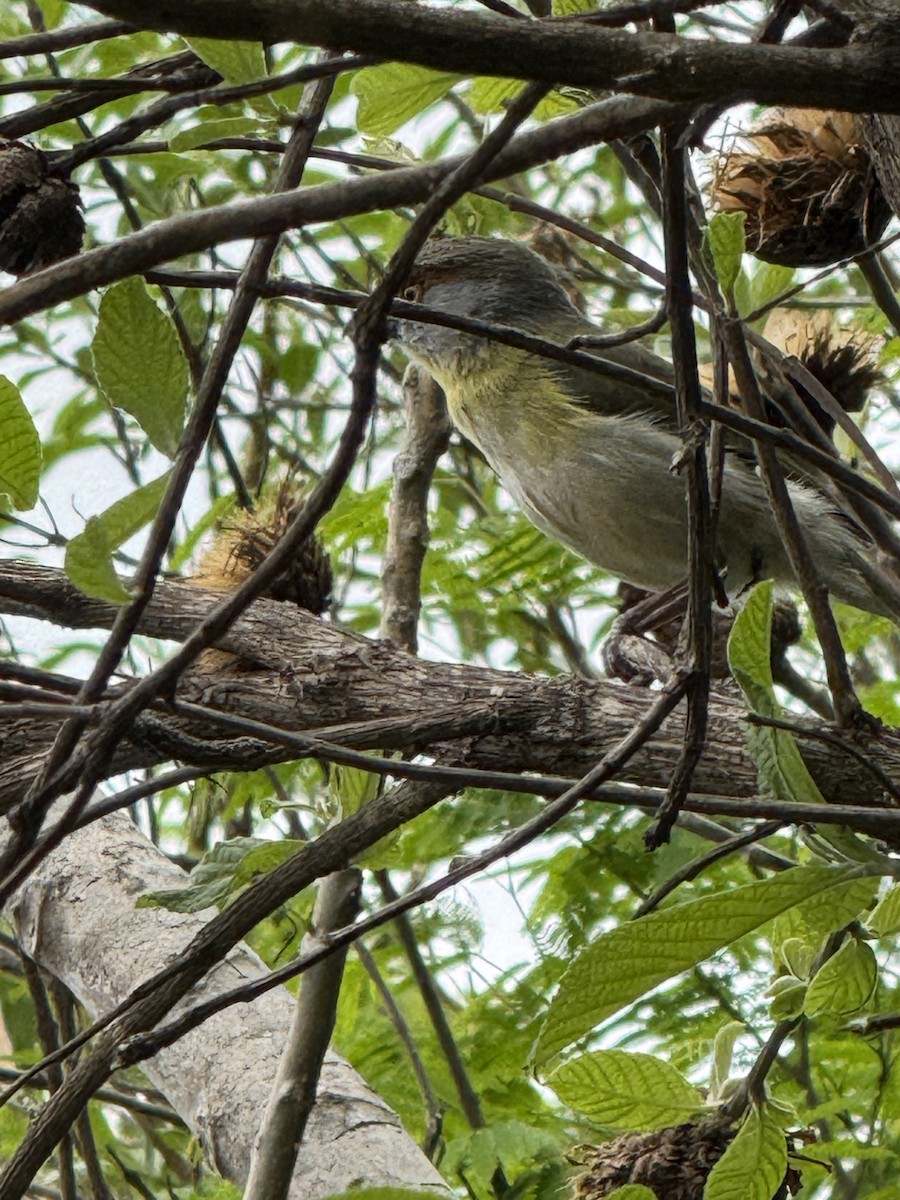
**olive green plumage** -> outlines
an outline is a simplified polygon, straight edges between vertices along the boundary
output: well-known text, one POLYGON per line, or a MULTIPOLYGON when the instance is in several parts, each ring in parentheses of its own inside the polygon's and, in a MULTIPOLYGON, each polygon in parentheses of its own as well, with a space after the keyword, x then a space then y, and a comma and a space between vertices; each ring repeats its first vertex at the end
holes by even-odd
MULTIPOLYGON (((663 590, 685 578, 688 541, 684 479, 671 470, 682 448, 672 403, 650 381, 673 382, 672 365, 637 342, 595 352, 598 357, 638 373, 624 381, 533 354, 475 335, 432 324, 405 320, 398 323, 402 343, 412 358, 431 373, 444 391, 453 423, 484 455, 514 500, 539 528, 611 574, 647 589, 663 590)), ((521 243, 489 238, 435 238, 421 253, 404 295, 452 314, 512 327, 564 346, 578 335, 602 333, 573 306, 551 266, 521 243)), ((758 474, 735 454, 726 456, 716 547, 717 564, 731 597, 764 578, 795 583, 758 474)), ((875 567, 873 550, 856 529, 812 488, 791 482, 791 497, 803 532, 823 580, 836 598, 873 612, 900 618, 900 591, 875 567)))

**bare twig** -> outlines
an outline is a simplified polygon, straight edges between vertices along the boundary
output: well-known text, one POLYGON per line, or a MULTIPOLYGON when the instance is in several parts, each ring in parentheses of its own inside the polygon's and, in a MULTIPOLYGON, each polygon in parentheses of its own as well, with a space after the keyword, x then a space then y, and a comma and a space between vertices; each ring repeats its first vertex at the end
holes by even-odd
MULTIPOLYGON (((288 1194, 297 1154, 316 1095, 317 1084, 334 1025, 346 954, 346 950, 329 958, 305 976, 297 1002, 291 1027, 254 1146, 243 1200, 282 1200, 288 1194)), ((329 875, 320 886, 312 921, 312 937, 304 941, 326 944, 332 931, 354 921, 359 909, 361 874, 358 869, 351 868, 329 875)))
POLYGON ((687 711, 681 755, 672 775, 666 799, 655 823, 645 837, 652 849, 666 842, 688 792, 693 774, 704 747, 707 723, 712 651, 712 596, 715 568, 715 528, 712 517, 707 458, 708 427, 701 416, 702 398, 693 325, 688 257, 687 181, 683 149, 679 145, 680 130, 670 127, 663 135, 663 217, 666 251, 666 305, 671 321, 676 386, 678 423, 684 446, 687 527, 689 531, 688 575, 688 603, 682 641, 684 660, 676 668, 686 685, 687 711))

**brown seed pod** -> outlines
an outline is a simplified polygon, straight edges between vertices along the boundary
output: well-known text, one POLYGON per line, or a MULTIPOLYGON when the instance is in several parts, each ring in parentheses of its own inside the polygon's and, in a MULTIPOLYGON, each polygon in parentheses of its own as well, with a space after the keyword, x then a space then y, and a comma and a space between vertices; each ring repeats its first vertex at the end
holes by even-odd
POLYGON ((873 389, 884 383, 884 376, 877 361, 877 338, 859 331, 841 329, 830 313, 822 311, 812 314, 793 309, 775 309, 766 320, 764 336, 786 354, 795 356, 834 397, 846 413, 862 412, 873 389))
POLYGON ((22 142, 0 140, 0 269, 20 277, 80 252, 85 227, 78 189, 69 179, 54 173, 47 156, 37 149, 22 142))
POLYGON ((748 249, 762 260, 789 266, 826 266, 863 250, 882 234, 891 214, 870 159, 860 143, 853 114, 824 110, 787 108, 773 110, 756 131, 744 136, 734 148, 720 156, 711 186, 712 199, 725 212, 745 212, 748 249))
MULTIPOLYGON (((628 1133, 602 1145, 577 1147, 577 1159, 586 1169, 575 1179, 574 1200, 600 1200, 626 1184, 640 1184, 652 1190, 659 1200, 701 1200, 708 1175, 734 1138, 735 1130, 730 1123, 719 1119, 696 1123, 687 1123, 647 1133, 628 1133)), ((784 1200, 799 1182, 798 1172, 791 1169, 772 1200, 784 1200)))
MULTIPOLYGON (((191 579, 199 586, 230 591, 236 589, 255 571, 281 538, 301 504, 290 481, 285 481, 272 503, 263 506, 254 513, 244 513, 223 525, 212 545, 201 561, 199 570, 191 579)), ((314 536, 301 545, 290 562, 263 593, 269 598, 289 602, 317 615, 324 613, 330 604, 333 580, 329 557, 314 536)))

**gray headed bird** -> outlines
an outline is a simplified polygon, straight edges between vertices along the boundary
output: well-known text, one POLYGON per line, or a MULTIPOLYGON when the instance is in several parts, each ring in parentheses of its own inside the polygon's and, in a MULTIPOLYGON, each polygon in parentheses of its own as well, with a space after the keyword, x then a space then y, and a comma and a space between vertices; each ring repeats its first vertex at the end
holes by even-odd
MULTIPOLYGON (((438 324, 399 320, 399 338, 411 358, 429 372, 445 392, 450 415, 457 429, 481 451, 514 501, 539 529, 614 576, 655 592, 675 586, 686 577, 688 539, 684 480, 671 469, 682 448, 672 396, 655 384, 673 384, 672 365, 636 342, 594 352, 599 358, 635 373, 604 375, 438 324)), ((516 329, 563 346, 578 336, 603 334, 574 307, 551 265, 519 242, 489 238, 438 238, 425 245, 402 296, 442 311, 516 329)), ((729 595, 735 598, 754 582, 768 578, 797 586, 759 475, 742 455, 729 453, 724 466, 716 545, 716 565, 729 595)), ((875 552, 863 533, 811 486, 794 481, 788 485, 797 517, 821 578, 835 598, 869 611, 900 619, 900 591, 875 565, 875 552)))

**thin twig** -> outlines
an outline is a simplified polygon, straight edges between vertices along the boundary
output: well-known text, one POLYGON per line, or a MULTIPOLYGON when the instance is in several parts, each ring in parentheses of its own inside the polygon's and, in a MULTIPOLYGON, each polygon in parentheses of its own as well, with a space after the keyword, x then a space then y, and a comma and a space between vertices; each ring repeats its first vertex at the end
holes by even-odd
POLYGON ((685 470, 687 528, 689 532, 688 573, 688 603, 679 656, 685 659, 675 669, 686 684, 687 709, 681 753, 671 777, 666 799, 645 839, 651 849, 666 843, 686 797, 706 740, 712 652, 712 598, 715 564, 715 528, 713 524, 707 458, 708 427, 701 416, 702 399, 692 314, 687 225, 688 221, 685 151, 679 145, 680 130, 670 127, 663 134, 663 221, 666 251, 666 306, 670 316, 676 385, 678 426, 683 440, 682 462, 685 470))
POLYGON ((405 1049, 422 1095, 426 1111, 426 1135, 424 1149, 427 1156, 434 1162, 439 1147, 443 1124, 443 1110, 429 1077, 407 1022, 395 1000, 372 955, 361 940, 355 944, 355 953, 374 984, 388 1017, 405 1049))
POLYGON ((122 21, 104 20, 68 28, 42 31, 7 39, 0 44, 0 60, 14 57, 27 56, 65 50, 92 43, 137 32, 137 27, 122 21))
MULTIPOLYGON (((431 974, 422 957, 414 930, 406 913, 401 913, 394 919, 393 926, 410 968, 453 1082, 464 1117, 472 1129, 484 1128, 486 1124, 479 1097, 470 1079, 462 1056, 445 1013, 441 999, 431 974)), ((395 904, 400 898, 387 870, 378 870, 375 876, 386 904, 395 904)))
POLYGON ((637 907, 632 918, 637 919, 646 915, 658 908, 662 901, 683 883, 694 880, 711 866, 757 842, 774 835, 782 827, 781 822, 771 821, 761 824, 743 834, 735 835, 712 849, 692 860, 676 871, 637 907))
MULTIPOLYGON (((283 1200, 288 1195, 297 1155, 316 1096, 317 1085, 334 1026, 346 954, 346 950, 327 959, 305 976, 297 1001, 291 1026, 253 1148, 243 1200, 283 1200)), ((320 885, 312 922, 312 943, 326 944, 331 931, 354 921, 359 910, 361 874, 356 867, 330 874, 320 885)))

